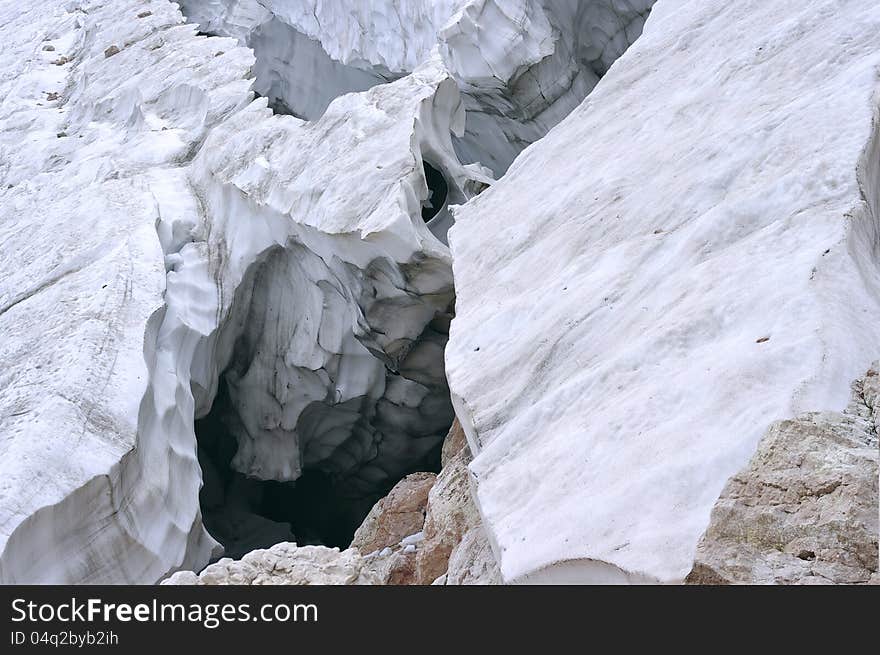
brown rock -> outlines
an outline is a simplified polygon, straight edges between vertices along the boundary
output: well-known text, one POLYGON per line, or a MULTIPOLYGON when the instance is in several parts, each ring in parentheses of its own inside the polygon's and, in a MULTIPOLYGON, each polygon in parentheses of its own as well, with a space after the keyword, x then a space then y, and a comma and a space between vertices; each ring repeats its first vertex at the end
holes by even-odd
POLYGON ((456 420, 444 442, 442 454, 443 467, 440 474, 414 474, 404 479, 383 499, 377 503, 356 533, 352 545, 365 554, 366 566, 385 584, 404 585, 441 583, 446 584, 501 584, 501 579, 494 556, 483 529, 478 511, 471 497, 467 467, 471 457, 464 434, 456 420))
POLYGON ((376 503, 355 533, 351 546, 366 554, 389 547, 397 546, 403 538, 422 531, 428 494, 436 479, 436 474, 419 472, 409 475, 395 485, 388 495, 376 503))
POLYGON ((502 584, 502 580, 495 557, 482 525, 477 525, 466 532, 459 543, 452 551, 443 583, 447 585, 493 585, 502 584))
POLYGON ((712 511, 710 524, 699 544, 694 565, 685 582, 696 584, 839 584, 868 583, 878 576, 878 424, 880 417, 880 379, 876 363, 863 379, 852 384, 852 401, 844 413, 813 413, 773 424, 765 435, 749 465, 729 481, 712 511))
POLYGON ((467 461, 471 460, 465 433, 456 417, 442 446, 441 455, 441 466, 445 467, 449 461, 457 454, 463 450, 468 450, 467 461))
POLYGON ((120 52, 120 50, 117 45, 112 45, 105 49, 104 54, 105 58, 108 58, 120 52))
POLYGON ((467 466, 471 459, 471 454, 462 429, 456 419, 443 445, 444 463, 443 468, 429 495, 424 531, 424 538, 417 551, 416 584, 430 584, 448 572, 445 584, 499 584, 501 580, 494 557, 487 541, 478 510, 472 498, 467 466))

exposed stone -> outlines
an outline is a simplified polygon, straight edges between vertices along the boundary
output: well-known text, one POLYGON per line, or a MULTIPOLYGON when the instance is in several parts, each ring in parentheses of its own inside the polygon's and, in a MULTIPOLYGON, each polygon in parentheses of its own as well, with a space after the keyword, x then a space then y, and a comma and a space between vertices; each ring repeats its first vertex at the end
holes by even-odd
POLYGON ((353 544, 366 554, 365 559, 384 585, 430 585, 439 579, 442 584, 499 584, 501 580, 495 559, 481 524, 479 513, 470 495, 467 466, 470 454, 461 426, 455 421, 444 442, 442 450, 442 469, 439 475, 422 473, 410 475, 402 481, 384 498, 377 503, 356 533, 353 544))
POLYGON ((747 467, 731 478, 712 511, 711 522, 699 544, 694 565, 686 581, 693 584, 765 583, 788 584, 866 583, 876 579, 878 567, 878 426, 880 380, 876 363, 863 379, 852 384, 852 401, 843 413, 813 413, 772 424, 747 467))
POLYGON ((117 45, 112 45, 106 49, 105 48, 104 55, 106 59, 120 52, 120 50, 117 45))
POLYGON ((425 514, 429 491, 434 484, 437 477, 434 473, 417 472, 409 475, 399 482, 395 486, 387 495, 376 503, 355 533, 351 546, 357 548, 363 553, 369 553, 397 545, 403 538, 421 531, 425 521, 425 514))
POLYGON ((453 550, 449 559, 447 572, 438 584, 455 585, 490 585, 503 584, 496 560, 482 524, 472 528, 465 533, 460 542, 453 550))
MULTIPOLYGON (((471 457, 461 426, 456 419, 443 446, 444 465, 429 495, 424 530, 424 540, 419 546, 416 557, 417 566, 415 579, 417 584, 430 584, 454 565, 456 572, 449 581, 450 584, 472 584, 480 575, 466 575, 463 569, 471 569, 469 562, 475 561, 480 550, 477 545, 479 535, 485 541, 478 510, 472 500, 468 477, 467 465, 471 457)), ((486 565, 484 573, 495 565, 491 550, 487 552, 493 566, 486 565)))
POLYGON ((416 577, 416 565, 417 551, 413 549, 403 548, 392 553, 385 558, 385 563, 380 568, 382 580, 382 584, 391 585, 411 585, 420 584, 416 577))
MULTIPOLYGON (((443 443, 441 453, 441 466, 445 467, 450 460, 463 450, 468 450, 466 436, 457 418, 451 427, 447 436, 443 443)), ((465 458, 469 461, 471 455, 467 454, 465 458)))
POLYGON ((349 549, 342 551, 321 546, 298 546, 292 543, 280 543, 270 548, 252 551, 236 562, 226 557, 207 567, 198 575, 189 571, 178 572, 161 583, 167 585, 356 585, 379 584, 380 579, 356 549, 349 549))

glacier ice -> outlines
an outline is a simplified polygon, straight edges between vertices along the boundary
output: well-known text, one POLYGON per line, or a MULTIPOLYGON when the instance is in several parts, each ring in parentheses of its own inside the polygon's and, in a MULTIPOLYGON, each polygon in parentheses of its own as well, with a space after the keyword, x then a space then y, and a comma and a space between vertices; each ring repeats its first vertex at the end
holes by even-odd
MULTIPOLYGON (((324 0, 74 0, 45 0, 39 7, 0 0, 0 267, 0 582, 154 582, 180 570, 199 570, 222 552, 237 557, 278 541, 341 545, 375 500, 405 474, 430 465, 455 414, 476 457, 453 472, 472 526, 444 580, 526 582, 681 582, 726 481, 749 461, 769 424, 803 412, 843 407, 850 382, 876 358, 880 324, 880 182, 878 9, 863 2, 608 0, 324 0)), ((308 571, 357 553, 307 547, 296 565, 308 571)))
POLYGON ((642 37, 615 63, 587 100, 538 143, 523 153, 499 182, 456 212, 450 236, 458 301, 445 360, 453 401, 475 456, 471 468, 478 506, 507 582, 679 582, 687 575, 713 506, 728 478, 746 465, 769 424, 804 412, 844 408, 850 385, 876 357, 880 335, 880 153, 878 98, 880 4, 857 2, 660 2, 655 5, 642 37))
POLYGON ((290 481, 310 466, 334 475, 349 493, 382 488, 440 442, 453 418, 441 362, 453 286, 449 254, 443 242, 449 203, 462 203, 492 181, 479 165, 461 166, 450 141, 465 120, 457 86, 435 56, 397 82, 339 98, 314 122, 274 114, 250 91, 253 54, 229 38, 200 38, 171 3, 95 2, 9 9, 6 28, 16 33, 3 50, 21 65, 4 82, 3 203, 4 279, 0 300, 3 342, 2 429, 3 441, 0 579, 7 582, 140 582, 156 580, 178 567, 199 569, 218 549, 203 528, 198 498, 201 479, 193 420, 209 412, 222 374, 227 381, 239 448, 233 466, 251 477, 290 481), (443 175, 448 199, 426 225, 422 206, 431 204, 425 162, 443 175))
POLYGON ((348 92, 360 91, 410 73, 436 49, 461 89, 468 116, 465 134, 455 139, 456 151, 464 162, 479 162, 501 175, 521 150, 541 137, 582 101, 612 64, 640 34, 654 0, 385 0, 367 3, 307 0, 182 0, 183 12, 207 32, 232 36, 255 50, 255 90, 308 121, 319 117, 333 98, 348 92))

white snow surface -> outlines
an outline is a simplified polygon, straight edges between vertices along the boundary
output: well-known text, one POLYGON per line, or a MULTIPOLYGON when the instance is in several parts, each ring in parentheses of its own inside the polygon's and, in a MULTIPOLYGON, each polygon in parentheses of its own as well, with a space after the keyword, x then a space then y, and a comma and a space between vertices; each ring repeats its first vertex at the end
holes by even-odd
POLYGON ((765 1, 627 0, 381 0, 374 3, 185 0, 186 12, 205 29, 235 37, 200 37, 168 0, 0 1, 0 582, 153 582, 178 569, 201 569, 218 547, 202 526, 194 419, 207 413, 225 374, 239 449, 232 466, 254 478, 294 480, 306 466, 332 470, 367 488, 392 477, 442 438, 447 402, 441 355, 454 266, 457 300, 446 364, 454 405, 476 456, 471 466, 476 499, 506 582, 679 582, 689 570, 712 507, 728 477, 744 466, 769 423, 805 411, 842 408, 852 381, 877 357, 880 340, 880 88, 880 7, 863 0, 765 1), (450 251, 443 243, 452 214, 446 206, 426 225, 419 214, 429 195, 423 160, 442 171, 455 212, 450 251), (479 161, 498 172, 550 129, 549 135, 523 152, 502 180, 469 202, 491 180, 479 161), (302 117, 272 115, 268 102, 280 101, 302 117))
POLYGON ((453 400, 476 457, 470 467, 478 504, 507 582, 680 582, 688 572, 711 509, 727 479, 748 461, 769 423, 805 411, 845 407, 850 383, 877 357, 880 346, 880 88, 880 4, 859 0, 749 0, 726 2, 658 0, 642 36, 612 67, 587 100, 542 140, 525 151, 497 184, 457 211, 450 235, 457 295, 456 314, 445 358, 453 400))
POLYGON ((253 48, 256 56, 255 89, 300 117, 311 120, 320 116, 334 97, 386 82, 411 72, 437 49, 447 69, 461 88, 468 116, 466 133, 456 141, 456 151, 464 162, 480 162, 500 176, 523 148, 537 140, 578 105, 617 57, 638 37, 654 0, 382 0, 356 3, 333 0, 182 0, 183 11, 206 31, 233 36, 253 48))
POLYGON ((356 483, 375 483, 441 440, 451 419, 442 367, 442 339, 428 328, 452 298, 450 256, 441 238, 445 209, 427 226, 420 211, 429 194, 422 168, 422 155, 445 174, 451 202, 463 202, 490 180, 478 166, 461 167, 452 150, 451 133, 462 131, 464 115, 456 86, 435 56, 403 80, 333 102, 319 122, 274 115, 250 91, 253 54, 230 38, 200 37, 172 3, 161 0, 46 2, 37 7, 1 0, 3 64, 0 115, 0 334, 0 581, 36 583, 154 582, 177 568, 200 570, 218 546, 202 527, 198 496, 201 479, 192 420, 208 412, 222 371, 231 363, 230 393, 239 413, 237 469, 256 477, 295 480, 305 462, 351 473, 356 483))

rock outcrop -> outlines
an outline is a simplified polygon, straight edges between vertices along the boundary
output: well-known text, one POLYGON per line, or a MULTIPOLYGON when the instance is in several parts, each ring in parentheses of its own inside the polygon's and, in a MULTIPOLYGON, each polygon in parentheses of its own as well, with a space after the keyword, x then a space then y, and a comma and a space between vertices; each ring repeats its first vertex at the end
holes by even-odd
POLYGON ((161 583, 165 585, 362 585, 377 584, 381 581, 355 549, 340 550, 317 546, 298 546, 292 543, 280 543, 268 549, 255 550, 238 561, 225 558, 207 567, 197 575, 192 572, 177 572, 161 583))
POLYGON ((876 364, 852 386, 852 400, 844 413, 812 413, 774 424, 763 437, 748 466, 731 478, 713 509, 710 523, 698 546, 694 566, 686 581, 695 584, 848 584, 867 583, 878 573, 878 536, 880 529, 878 514, 878 424, 880 420, 880 365, 876 364))
POLYGON ((366 554, 397 545, 405 538, 422 531, 425 521, 425 513, 428 500, 428 495, 436 480, 436 475, 431 473, 415 473, 407 476, 402 480, 383 498, 376 503, 355 533, 351 546, 366 554))
MULTIPOLYGON (((481 524, 480 516, 471 496, 467 465, 470 460, 470 453, 460 426, 456 420, 444 443, 442 469, 427 492, 422 521, 395 532, 395 536, 384 541, 384 551, 373 552, 370 559, 381 573, 384 582, 388 584, 499 584, 501 580, 496 561, 481 524), (410 536, 402 539, 395 537, 411 529, 410 536)), ((375 525, 383 521, 383 511, 389 513, 386 521, 394 520, 395 498, 399 496, 393 491, 386 499, 377 504, 378 513, 368 518, 358 533, 373 534, 375 525)), ((360 547, 361 540, 356 536, 352 545, 360 547)), ((423 488, 419 487, 418 499, 422 501, 423 488)))

